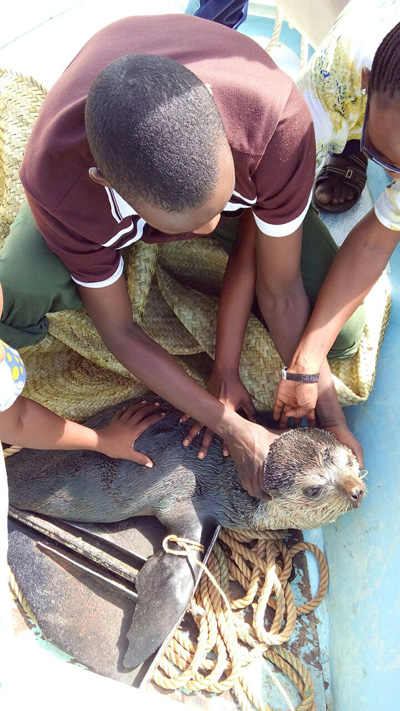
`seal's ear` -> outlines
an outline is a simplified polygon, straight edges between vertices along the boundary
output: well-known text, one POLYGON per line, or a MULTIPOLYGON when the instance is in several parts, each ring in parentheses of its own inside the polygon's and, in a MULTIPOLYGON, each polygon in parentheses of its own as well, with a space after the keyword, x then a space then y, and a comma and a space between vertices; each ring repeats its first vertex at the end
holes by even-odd
POLYGON ((268 493, 269 492, 264 492, 262 495, 262 500, 267 502, 268 501, 272 500, 273 497, 272 494, 268 493))

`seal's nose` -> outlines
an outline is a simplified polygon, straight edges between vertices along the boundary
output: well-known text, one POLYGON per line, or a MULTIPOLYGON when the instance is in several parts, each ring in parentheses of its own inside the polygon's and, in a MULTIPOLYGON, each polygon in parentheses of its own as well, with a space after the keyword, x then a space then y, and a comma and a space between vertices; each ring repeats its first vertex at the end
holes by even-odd
POLYGON ((352 503, 353 508, 357 508, 360 506, 364 493, 364 489, 357 485, 352 488, 348 493, 352 503))

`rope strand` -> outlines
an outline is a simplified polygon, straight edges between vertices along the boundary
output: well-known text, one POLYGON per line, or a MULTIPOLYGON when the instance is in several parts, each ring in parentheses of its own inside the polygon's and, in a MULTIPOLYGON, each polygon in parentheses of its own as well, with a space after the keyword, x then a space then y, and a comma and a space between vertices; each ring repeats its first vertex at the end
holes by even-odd
POLYGON ((178 629, 153 677, 153 681, 163 689, 222 693, 230 689, 243 711, 274 711, 259 695, 249 677, 248 669, 252 663, 264 657, 293 683, 301 699, 295 707, 275 673, 265 664, 267 671, 291 711, 315 711, 314 690, 311 675, 303 664, 281 644, 290 639, 295 627, 297 616, 308 613, 319 605, 327 591, 328 571, 324 556, 314 544, 300 542, 289 548, 283 540, 286 532, 269 531, 260 533, 252 531, 234 531, 225 529, 220 532, 219 541, 215 545, 206 567, 197 557, 205 549, 199 544, 170 534, 163 540, 163 548, 169 554, 192 558, 204 571, 193 600, 193 618, 199 631, 196 642, 178 629), (306 549, 314 554, 319 566, 320 578, 318 591, 310 601, 296 607, 288 579, 292 572, 294 556, 306 549), (229 599, 229 579, 239 583, 246 593, 239 599, 229 599), (244 622, 238 611, 252 607, 252 623, 244 622), (273 620, 266 625, 267 610, 269 619, 273 611, 273 620))

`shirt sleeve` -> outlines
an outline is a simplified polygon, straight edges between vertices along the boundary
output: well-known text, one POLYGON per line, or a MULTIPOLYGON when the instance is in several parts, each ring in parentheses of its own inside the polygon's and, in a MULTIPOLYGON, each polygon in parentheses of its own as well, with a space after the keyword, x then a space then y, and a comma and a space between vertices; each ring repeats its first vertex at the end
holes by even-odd
POLYGON ((260 231, 269 236, 282 237, 291 234, 301 225, 310 202, 315 169, 315 136, 310 112, 298 89, 294 85, 273 135, 252 177, 257 193, 257 202, 253 210, 255 221, 260 231))
POLYGON ((95 288, 106 286, 117 280, 122 273, 123 267, 123 261, 120 253, 114 247, 105 247, 88 239, 85 235, 78 234, 72 230, 70 226, 61 221, 42 208, 31 196, 27 195, 34 219, 40 232, 44 238, 49 248, 70 271, 72 279, 77 283, 84 286, 95 288))
POLYGON ((393 230, 400 231, 400 180, 396 180, 391 183, 383 192, 374 205, 374 209, 377 219, 386 227, 393 230))

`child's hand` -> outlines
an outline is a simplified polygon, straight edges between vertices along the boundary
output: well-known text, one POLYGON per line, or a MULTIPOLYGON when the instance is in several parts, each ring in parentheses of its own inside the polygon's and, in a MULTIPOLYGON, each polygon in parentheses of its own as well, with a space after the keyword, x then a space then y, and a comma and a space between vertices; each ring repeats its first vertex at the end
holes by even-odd
POLYGON ((150 427, 164 417, 164 413, 157 411, 159 403, 149 405, 144 401, 127 408, 121 408, 115 414, 110 424, 98 431, 99 443, 98 450, 109 457, 125 459, 133 461, 138 464, 148 467, 152 467, 153 463, 146 455, 136 451, 134 448, 134 444, 137 438, 150 427))
MULTIPOLYGON (((222 377, 214 370, 207 386, 207 390, 222 403, 233 410, 243 410, 250 421, 255 422, 255 410, 250 395, 240 379, 239 374, 234 374, 222 377)), ((206 428, 198 454, 199 458, 204 458, 208 452, 215 433, 206 428)), ((195 422, 187 434, 183 442, 184 446, 188 446, 202 429, 202 423, 195 422)), ((223 456, 229 456, 229 450, 225 443, 223 445, 223 456)), ((187 415, 183 415, 179 421, 184 422, 189 419, 187 415)))

